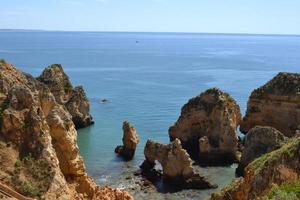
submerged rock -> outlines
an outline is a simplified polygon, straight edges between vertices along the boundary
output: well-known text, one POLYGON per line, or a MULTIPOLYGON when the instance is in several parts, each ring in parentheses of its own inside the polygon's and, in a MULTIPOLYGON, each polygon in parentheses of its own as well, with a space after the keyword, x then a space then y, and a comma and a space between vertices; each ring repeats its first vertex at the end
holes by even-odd
POLYGON ((73 122, 72 117, 64 105, 57 103, 56 99, 47 86, 29 75, 21 72, 11 65, 6 63, 0 63, 0 169, 1 181, 22 195, 40 199, 90 199, 94 200, 99 199, 110 199, 115 196, 115 199, 132 199, 128 193, 117 190, 101 188, 87 175, 84 163, 79 153, 77 142, 77 133, 73 122))
POLYGON ((300 129, 299 124, 300 126, 300 74, 292 73, 284 73, 279 73, 271 80, 264 85, 257 89, 252 92, 248 102, 246 114, 240 126, 241 132, 246 133, 252 128, 257 125, 266 126, 270 126, 275 128, 280 131, 287 136, 291 137, 295 135, 297 129, 300 129))
POLYGON ((110 101, 107 99, 101 99, 100 102, 104 104, 104 103, 108 103, 110 101))
POLYGON ((72 119, 75 125, 76 129, 83 128, 88 126, 94 123, 90 114, 89 111, 90 104, 82 86, 78 86, 74 88, 71 83, 68 76, 65 73, 61 65, 59 64, 53 64, 46 68, 42 73, 37 79, 47 85, 58 103, 65 106, 70 114, 72 115, 72 119))
POLYGON ((182 107, 181 114, 176 123, 168 129, 171 142, 177 138, 181 141, 183 146, 193 158, 199 159, 200 164, 215 164, 220 165, 233 163, 239 159, 238 154, 238 139, 236 130, 241 118, 240 108, 234 99, 228 94, 216 88, 212 88, 200 94, 200 95, 189 100, 189 102, 182 107))
POLYGON ((134 156, 136 148, 136 147, 139 142, 138 136, 136 130, 129 122, 125 121, 123 123, 123 145, 117 146, 114 152, 123 157, 127 160, 131 160, 134 156))
POLYGON ((284 193, 284 196, 278 197, 273 199, 297 199, 300 197, 294 195, 299 191, 300 157, 300 137, 291 139, 279 149, 266 154, 256 159, 248 165, 245 169, 245 173, 244 178, 239 178, 232 181, 232 183, 224 187, 220 192, 212 194, 211 200, 222 200, 226 199, 235 200, 246 200, 263 199, 265 195, 268 195, 272 188, 296 181, 299 184, 292 187, 290 186, 287 191, 289 193, 284 193))
POLYGON ((253 128, 247 133, 247 134, 245 138, 245 143, 240 162, 236 172, 237 172, 238 175, 243 175, 244 168, 251 162, 255 159, 265 154, 275 150, 279 148, 283 145, 286 140, 285 136, 280 132, 274 128, 270 127, 257 126, 253 128))
POLYGON ((164 181, 175 186, 183 188, 196 189, 204 189, 217 187, 206 180, 205 178, 194 172, 192 165, 192 161, 188 153, 182 148, 180 140, 176 139, 174 141, 166 145, 158 143, 148 140, 145 147, 144 152, 146 160, 144 162, 141 166, 142 174, 151 178, 154 176, 157 176, 155 168, 155 159, 161 164, 163 172, 162 174, 164 181))

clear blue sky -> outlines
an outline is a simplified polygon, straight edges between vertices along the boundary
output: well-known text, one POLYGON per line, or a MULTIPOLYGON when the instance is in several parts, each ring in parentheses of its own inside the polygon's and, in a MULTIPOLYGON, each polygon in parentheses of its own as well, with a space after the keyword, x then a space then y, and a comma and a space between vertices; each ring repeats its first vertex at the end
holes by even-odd
POLYGON ((56 30, 100 31, 141 31, 164 32, 204 32, 227 33, 255 33, 278 34, 300 34, 300 0, 1 0, 0 24, 0 28, 11 29, 33 29, 56 30))

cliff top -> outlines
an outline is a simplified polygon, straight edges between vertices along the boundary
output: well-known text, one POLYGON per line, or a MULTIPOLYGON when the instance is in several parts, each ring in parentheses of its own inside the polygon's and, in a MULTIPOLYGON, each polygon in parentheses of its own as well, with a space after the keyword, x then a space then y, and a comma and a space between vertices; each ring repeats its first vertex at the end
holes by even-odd
POLYGON ((223 105, 226 101, 234 103, 236 103, 234 99, 227 93, 217 88, 213 88, 209 89, 197 96, 189 100, 182 108, 182 113, 188 113, 192 108, 203 109, 207 112, 210 113, 215 106, 219 105, 223 105))
POLYGON ((264 85, 260 87, 252 92, 251 97, 259 97, 270 94, 275 95, 281 95, 285 96, 296 95, 300 95, 300 74, 296 73, 279 72, 273 79, 272 79, 264 85))
POLYGON ((58 64, 53 64, 44 69, 44 70, 41 75, 37 78, 38 80, 44 83, 54 90, 58 90, 58 86, 63 85, 65 90, 66 91, 71 90, 73 87, 70 81, 68 76, 64 71, 62 65, 58 64))

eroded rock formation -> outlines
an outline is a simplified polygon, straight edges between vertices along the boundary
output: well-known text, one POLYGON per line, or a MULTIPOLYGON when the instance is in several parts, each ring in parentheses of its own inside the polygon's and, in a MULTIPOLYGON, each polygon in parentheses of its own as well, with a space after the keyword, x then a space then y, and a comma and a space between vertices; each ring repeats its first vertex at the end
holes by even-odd
POLYGON ((240 127, 241 132, 246 133, 252 128, 257 125, 265 126, 269 126, 273 127, 277 129, 287 136, 290 137, 294 136, 297 129, 299 129, 300 121, 300 74, 290 73, 284 73, 280 72, 282 73, 277 74, 274 78, 261 87, 253 91, 248 101, 246 116, 244 117, 240 127))
MULTIPOLYGON (((219 193, 216 193, 211 196, 211 200, 222 200, 226 199, 235 200, 248 200, 261 199, 268 194, 274 187, 293 182, 298 181, 298 185, 295 185, 293 189, 290 185, 288 189, 291 194, 293 191, 299 191, 299 187, 300 161, 300 137, 289 139, 289 142, 282 146, 281 148, 264 155, 256 159, 248 165, 245 169, 245 174, 244 178, 239 178, 232 181, 232 183, 223 188, 219 193)), ((287 198, 290 194, 286 194, 284 198, 279 196, 272 199, 296 199, 300 198, 296 196, 293 198, 287 198)))
POLYGON ((265 154, 275 150, 281 147, 284 143, 286 139, 284 135, 279 131, 274 128, 270 127, 262 126, 257 126, 253 128, 246 134, 244 147, 241 158, 241 160, 237 169, 237 174, 239 175, 243 175, 243 171, 246 166, 255 159, 265 154))
POLYGON ((78 86, 74 88, 73 87, 69 78, 65 73, 61 65, 57 64, 53 64, 46 68, 42 73, 37 79, 47 85, 51 92, 55 96, 56 102, 66 107, 67 111, 71 114, 73 122, 75 125, 76 129, 83 128, 93 123, 92 117, 89 112, 89 108, 90 106, 89 101, 84 91, 82 86, 78 86))
POLYGON ((228 94, 216 88, 212 88, 200 94, 200 95, 189 100, 189 102, 182 107, 181 114, 179 118, 175 124, 169 128, 169 132, 170 140, 172 141, 177 138, 182 142, 183 146, 193 158, 200 158, 200 163, 205 164, 225 164, 234 162, 239 159, 238 156, 238 139, 236 131, 238 125, 241 119, 240 109, 235 100, 228 94))
POLYGON ((145 147, 144 152, 146 160, 144 162, 141 166, 144 175, 155 175, 153 170, 155 165, 156 160, 161 164, 163 172, 163 177, 165 181, 174 185, 184 188, 190 188, 203 189, 212 188, 216 186, 208 182, 205 178, 194 172, 192 165, 192 161, 188 153, 182 148, 180 140, 176 139, 174 141, 166 145, 155 142, 148 140, 145 147))
POLYGON ((123 145, 117 146, 114 152, 123 157, 127 160, 131 160, 134 156, 136 148, 136 147, 139 142, 138 136, 136 130, 129 122, 125 121, 123 123, 123 145))
POLYGON ((57 103, 56 99, 47 86, 33 78, 33 77, 18 70, 13 66, 1 61, 0 66, 0 159, 0 173, 1 181, 18 192, 26 196, 45 199, 132 199, 128 193, 105 188, 99 188, 91 178, 87 176, 84 164, 79 152, 77 144, 77 133, 73 122, 72 117, 64 105, 57 103))

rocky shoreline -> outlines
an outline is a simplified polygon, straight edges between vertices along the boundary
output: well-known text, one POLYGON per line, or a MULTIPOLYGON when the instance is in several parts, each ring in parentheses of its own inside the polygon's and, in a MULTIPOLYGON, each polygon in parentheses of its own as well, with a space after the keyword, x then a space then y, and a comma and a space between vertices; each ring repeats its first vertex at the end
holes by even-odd
MULTIPOLYGON (((200 171, 195 170, 193 159, 197 166, 228 166, 234 163, 239 164, 236 170, 237 178, 228 185, 211 195, 211 200, 222 200, 231 199, 235 200, 274 199, 299 199, 300 149, 300 74, 290 73, 280 73, 261 87, 253 91, 249 98, 246 114, 242 119, 239 105, 229 94, 217 88, 212 88, 189 100, 182 108, 179 118, 169 129, 170 144, 163 144, 149 140, 145 143, 144 151, 145 161, 140 165, 141 170, 133 173, 128 179, 138 178, 135 184, 144 192, 151 191, 159 191, 157 183, 165 186, 176 192, 188 189, 208 190, 218 187, 200 171), (243 139, 238 136, 238 128, 246 135, 243 139), (156 161, 161 165, 161 171, 156 168, 156 161)), ((39 77, 35 78, 28 74, 21 72, 12 65, 1 60, 0 68, 0 183, 5 185, 18 194, 37 199, 103 199, 128 200, 133 198, 129 193, 121 190, 98 186, 92 178, 88 176, 77 145, 77 129, 89 126, 94 123, 90 111, 89 101, 82 86, 73 87, 69 77, 65 74, 61 65, 53 64, 46 68, 39 77)), ((136 129, 126 120, 123 124, 123 145, 117 146, 115 152, 126 161, 133 159, 139 140, 136 129)))

